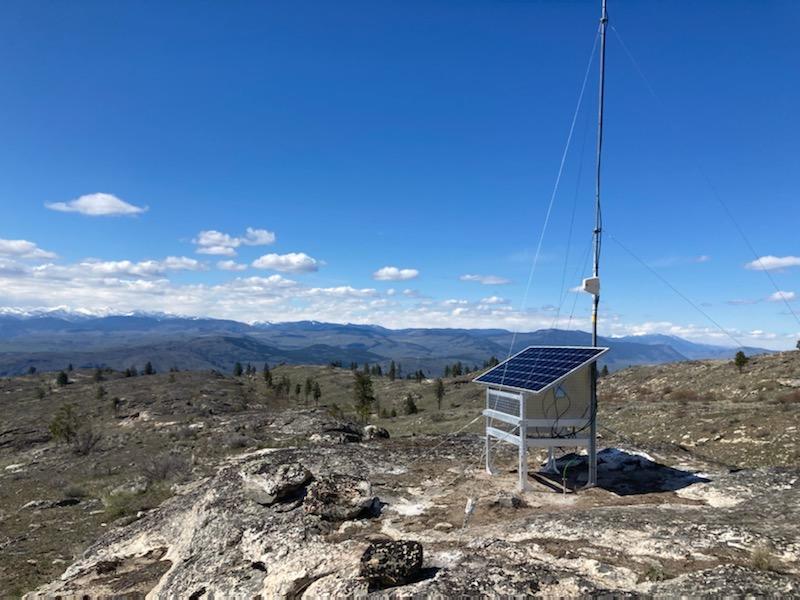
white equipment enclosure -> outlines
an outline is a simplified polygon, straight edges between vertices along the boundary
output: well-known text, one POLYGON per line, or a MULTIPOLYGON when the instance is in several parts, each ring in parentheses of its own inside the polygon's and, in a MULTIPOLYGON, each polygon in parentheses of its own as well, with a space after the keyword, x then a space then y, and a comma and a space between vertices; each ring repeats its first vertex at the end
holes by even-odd
POLYGON ((594 485, 593 476, 596 471, 596 401, 593 396, 597 360, 610 349, 598 347, 531 346, 479 376, 473 381, 486 386, 486 407, 482 414, 486 417, 486 471, 495 474, 492 462, 493 439, 516 445, 519 450, 519 490, 528 489, 527 448, 549 448, 550 466, 554 468, 553 451, 555 447, 586 447, 589 454, 589 474, 588 485, 594 485))

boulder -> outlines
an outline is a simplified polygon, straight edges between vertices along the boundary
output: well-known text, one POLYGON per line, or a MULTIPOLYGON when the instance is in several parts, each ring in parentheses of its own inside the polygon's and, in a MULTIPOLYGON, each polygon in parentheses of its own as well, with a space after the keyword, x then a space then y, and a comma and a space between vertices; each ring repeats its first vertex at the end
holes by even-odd
POLYGON ((298 462, 282 464, 273 469, 262 468, 253 473, 244 473, 242 477, 244 482, 244 496, 262 505, 270 505, 291 496, 309 482, 312 478, 311 472, 298 462))
POLYGON ((373 425, 368 425, 363 428, 363 440, 388 439, 390 436, 388 431, 384 428, 373 425))
POLYGON ((379 499, 372 494, 372 487, 369 481, 346 475, 336 474, 314 481, 308 488, 304 503, 304 508, 307 513, 316 515, 325 520, 336 521, 350 520, 374 513, 379 505, 379 499))
POLYGON ((497 508, 517 509, 527 506, 523 499, 516 495, 507 493, 499 493, 491 503, 490 506, 497 508))
POLYGON ((371 585, 380 588, 405 584, 412 580, 421 570, 423 559, 423 549, 421 543, 414 541, 400 540, 398 541, 381 541, 371 543, 362 556, 359 575, 369 581, 371 585))
POLYGON ((349 423, 340 423, 323 427, 319 432, 313 434, 309 437, 309 441, 316 444, 332 444, 355 443, 361 442, 363 438, 363 432, 356 426, 349 423))

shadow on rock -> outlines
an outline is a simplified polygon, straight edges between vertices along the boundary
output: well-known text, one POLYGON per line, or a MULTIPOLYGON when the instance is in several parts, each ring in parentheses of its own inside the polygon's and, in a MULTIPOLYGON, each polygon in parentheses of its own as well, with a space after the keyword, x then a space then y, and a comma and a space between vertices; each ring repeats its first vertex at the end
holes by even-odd
MULTIPOLYGON (((692 472, 678 469, 658 463, 651 457, 643 453, 635 453, 615 448, 609 448, 598 452, 597 487, 621 496, 676 491, 696 483, 706 483, 711 481, 692 472)), ((561 457, 556 461, 559 474, 540 473, 539 477, 552 481, 557 486, 565 485, 570 490, 574 491, 584 486, 587 480, 588 470, 588 456, 571 453, 561 457)))

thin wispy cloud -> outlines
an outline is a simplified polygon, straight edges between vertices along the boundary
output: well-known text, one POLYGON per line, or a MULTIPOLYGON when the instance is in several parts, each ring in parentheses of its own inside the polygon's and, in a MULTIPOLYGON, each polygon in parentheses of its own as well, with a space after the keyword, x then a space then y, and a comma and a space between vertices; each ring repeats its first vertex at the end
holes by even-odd
POLYGON ((800 266, 800 256, 786 256, 780 257, 771 255, 767 255, 745 264, 745 268, 751 270, 765 270, 769 271, 773 270, 777 270, 800 266))
POLYGON ((761 301, 758 299, 734 299, 732 300, 727 300, 726 303, 727 304, 734 306, 753 305, 758 303, 761 301))
POLYGON ((467 282, 476 282, 485 285, 501 285, 510 284, 511 280, 506 278, 494 275, 464 274, 459 277, 459 280, 467 282))
POLYGON ((94 193, 81 196, 68 202, 56 202, 44 204, 48 209, 56 211, 78 213, 87 216, 131 216, 141 214, 148 210, 148 206, 138 206, 125 201, 112 194, 104 193, 94 193))
POLYGON ((291 272, 296 273, 313 272, 318 271, 321 262, 302 252, 298 253, 290 253, 281 255, 273 253, 262 256, 252 262, 252 266, 256 268, 273 270, 281 272, 291 272))
POLYGON ((402 281, 414 279, 419 276, 419 272, 417 269, 409 268, 400 268, 392 266, 387 266, 375 271, 372 275, 373 279, 379 281, 402 281))
POLYGON ((711 261, 711 256, 707 255, 699 255, 695 256, 673 256, 657 259, 649 262, 649 266, 656 268, 663 268, 694 264, 703 264, 711 261))
POLYGON ((497 305, 509 303, 507 299, 497 296, 489 296, 491 297, 486 297, 480 300, 480 303, 486 305, 497 305))
POLYGON ((338 287, 320 288, 312 288, 306 291, 303 295, 312 296, 324 296, 344 298, 370 298, 378 296, 379 292, 373 288, 355 288, 351 286, 336 286, 338 287))

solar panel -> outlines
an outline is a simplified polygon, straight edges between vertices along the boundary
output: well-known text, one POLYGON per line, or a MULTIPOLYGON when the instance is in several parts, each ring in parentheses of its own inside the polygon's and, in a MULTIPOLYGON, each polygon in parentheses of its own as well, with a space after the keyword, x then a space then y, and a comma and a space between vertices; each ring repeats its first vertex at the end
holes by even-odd
POLYGON ((606 352, 609 348, 589 347, 551 347, 531 346, 479 376, 474 381, 478 383, 535 392, 539 392, 558 381, 571 372, 593 361, 606 352))

